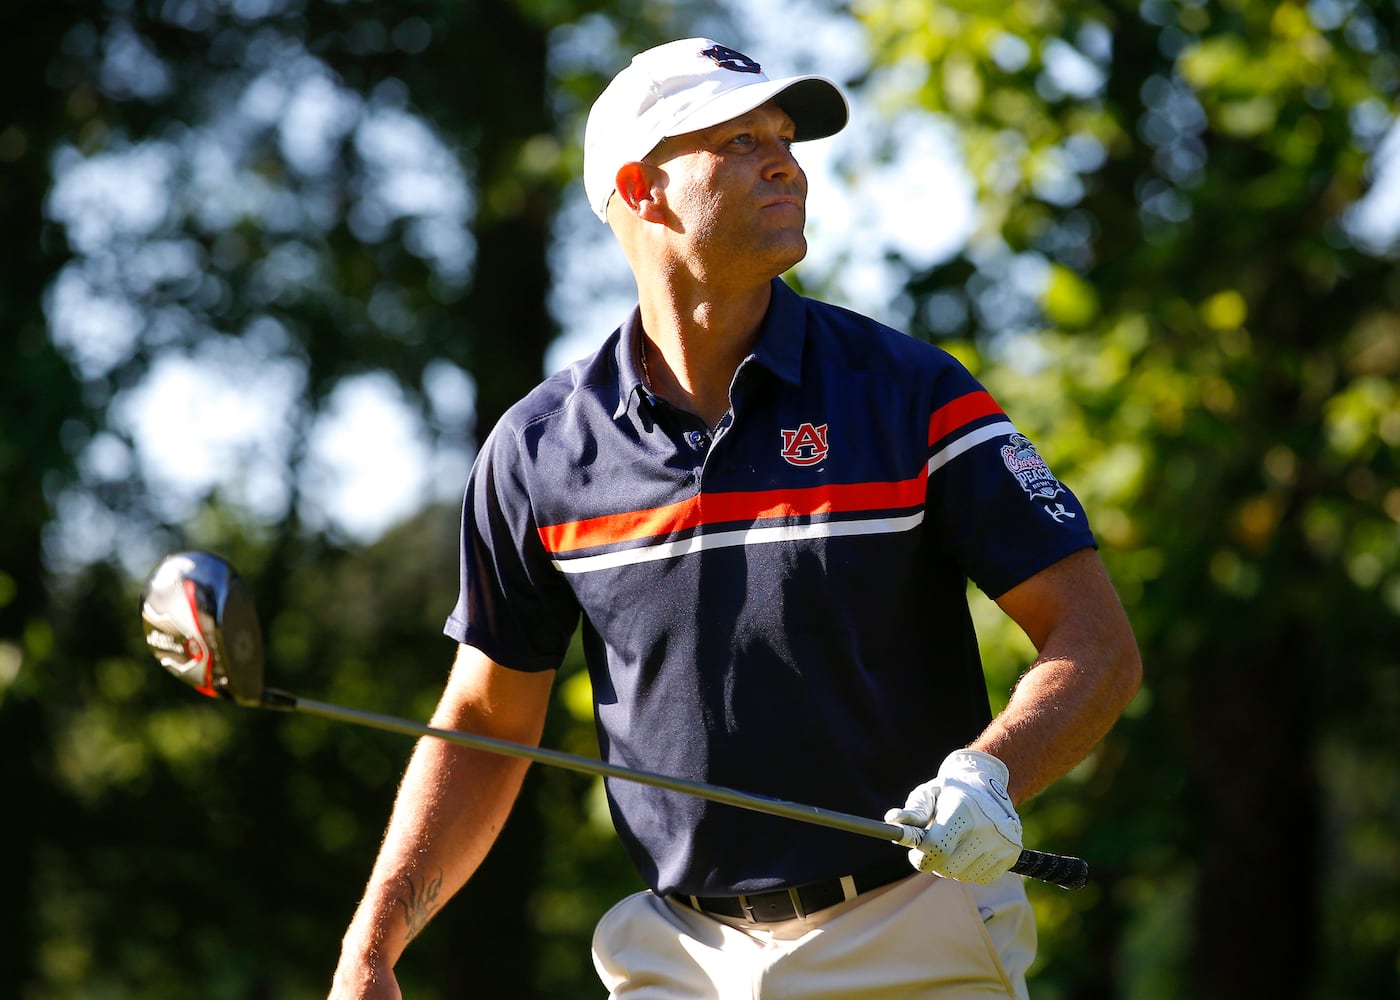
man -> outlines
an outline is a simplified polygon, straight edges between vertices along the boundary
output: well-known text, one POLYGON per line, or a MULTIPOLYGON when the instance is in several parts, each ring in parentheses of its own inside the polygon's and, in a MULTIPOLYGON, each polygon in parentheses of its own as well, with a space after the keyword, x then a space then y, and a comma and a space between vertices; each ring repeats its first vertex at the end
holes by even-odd
MULTIPOLYGON (((603 756, 613 762, 930 829, 920 848, 906 853, 879 842, 623 781, 608 784, 615 828, 650 890, 622 901, 599 922, 594 963, 613 997, 1023 997, 1035 932, 1019 877, 1007 874, 1022 845, 1015 806, 1081 761, 1107 731, 1137 687, 1141 665, 1126 617, 1096 555, 1084 510, 981 386, 947 354, 852 313, 796 296, 778 277, 805 256, 805 179, 790 146, 843 128, 847 102, 832 82, 811 76, 771 81, 751 58, 707 39, 682 39, 636 56, 593 105, 584 147, 589 202, 618 238, 637 279, 639 308, 594 356, 545 381, 495 427, 473 470, 464 505, 460 599, 445 629, 461 645, 433 725, 538 742, 554 673, 581 618, 603 756), (999 717, 992 719, 964 593, 970 577, 1026 631, 1039 653, 999 717)), ((369 887, 345 938, 334 996, 397 996, 391 967, 437 903, 420 904, 413 887, 439 882, 442 901, 475 871, 514 803, 526 765, 425 739, 412 756, 369 887)))

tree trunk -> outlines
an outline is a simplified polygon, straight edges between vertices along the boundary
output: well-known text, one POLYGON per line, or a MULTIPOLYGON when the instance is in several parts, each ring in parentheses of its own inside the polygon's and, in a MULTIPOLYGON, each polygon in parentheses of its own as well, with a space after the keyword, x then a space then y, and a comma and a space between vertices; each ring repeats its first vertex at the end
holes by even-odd
POLYGON ((1308 997, 1313 976, 1317 941, 1317 857, 1320 797, 1313 771, 1316 685, 1309 682, 1308 637, 1302 623, 1272 631, 1242 629, 1259 644, 1226 649, 1191 688, 1196 747, 1196 784, 1202 791, 1204 808, 1199 820, 1200 871, 1195 900, 1195 938, 1191 996, 1197 1000, 1232 1000, 1257 996, 1280 1000, 1308 997))

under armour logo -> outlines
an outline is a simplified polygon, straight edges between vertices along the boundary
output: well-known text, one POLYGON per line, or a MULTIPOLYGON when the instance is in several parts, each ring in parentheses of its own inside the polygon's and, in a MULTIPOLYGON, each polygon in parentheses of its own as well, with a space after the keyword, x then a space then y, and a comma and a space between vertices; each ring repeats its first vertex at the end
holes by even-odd
POLYGON ((815 426, 810 423, 803 423, 795 430, 781 429, 783 445, 780 455, 789 463, 795 466, 810 466, 822 462, 827 456, 829 450, 827 437, 828 425, 815 426))
POLYGON ((738 72, 758 74, 762 72, 760 64, 749 57, 727 46, 716 44, 698 54, 709 58, 722 68, 738 72))
POLYGON ((1063 523, 1064 519, 1068 518, 1072 519, 1077 517, 1076 513, 1066 509, 1063 503, 1057 503, 1053 509, 1048 504, 1044 505, 1045 511, 1058 523, 1063 523))

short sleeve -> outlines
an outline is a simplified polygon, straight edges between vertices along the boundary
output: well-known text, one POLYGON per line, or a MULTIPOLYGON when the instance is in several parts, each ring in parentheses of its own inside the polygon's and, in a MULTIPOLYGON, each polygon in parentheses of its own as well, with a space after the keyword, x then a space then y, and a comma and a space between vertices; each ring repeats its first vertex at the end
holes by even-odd
POLYGON ((930 415, 927 514, 939 549, 955 562, 992 599, 1070 554, 1096 544, 1084 508, 1073 492, 1056 478, 1034 444, 1018 430, 1001 406, 961 365, 954 365, 940 378, 930 415))
POLYGON ((529 466, 516 433, 504 421, 493 430, 472 468, 464 497, 460 538, 459 599, 443 630, 458 642, 472 645, 503 666, 525 671, 538 671, 558 668, 579 620, 579 608, 571 589, 553 564, 540 539, 530 500, 529 466))

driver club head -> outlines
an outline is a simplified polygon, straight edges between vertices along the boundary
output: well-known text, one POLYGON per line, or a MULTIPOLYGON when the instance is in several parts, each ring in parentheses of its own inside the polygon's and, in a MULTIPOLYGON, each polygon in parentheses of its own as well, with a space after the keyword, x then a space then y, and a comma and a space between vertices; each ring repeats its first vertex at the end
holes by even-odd
POLYGON ((167 555, 151 573, 142 590, 140 602, 146 643, 162 667, 206 696, 227 698, 244 705, 260 705, 263 700, 263 642, 250 590, 226 560, 207 552, 188 551, 167 555))

